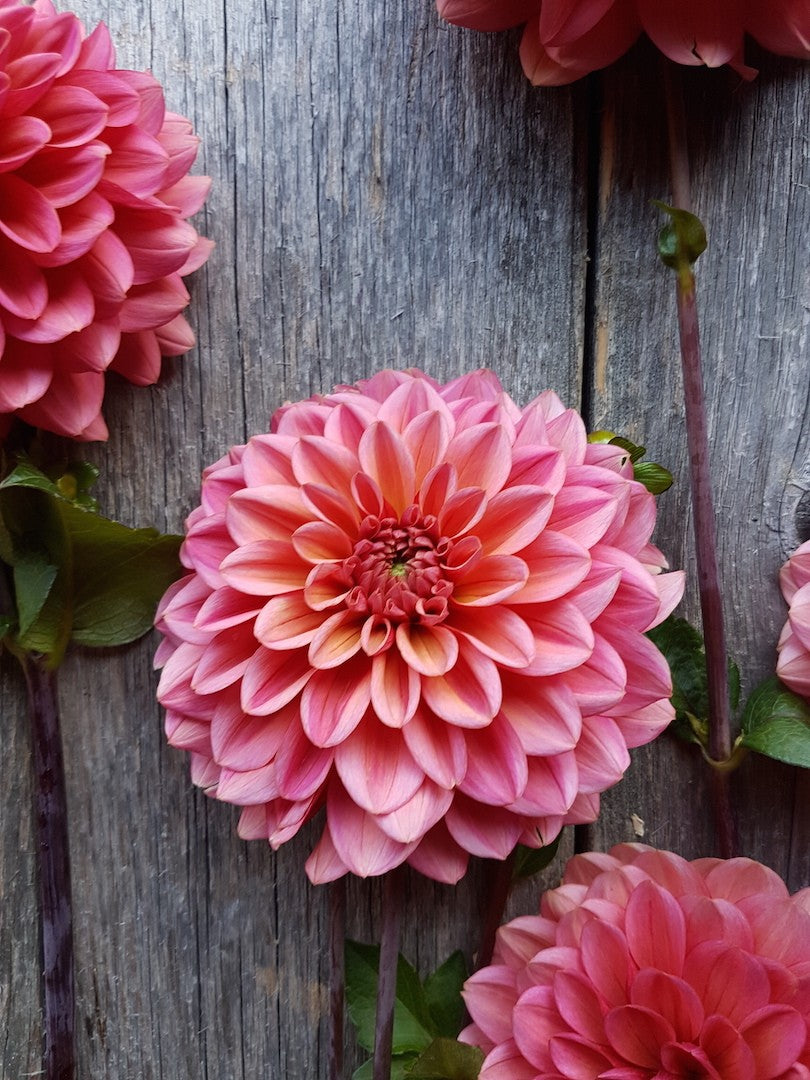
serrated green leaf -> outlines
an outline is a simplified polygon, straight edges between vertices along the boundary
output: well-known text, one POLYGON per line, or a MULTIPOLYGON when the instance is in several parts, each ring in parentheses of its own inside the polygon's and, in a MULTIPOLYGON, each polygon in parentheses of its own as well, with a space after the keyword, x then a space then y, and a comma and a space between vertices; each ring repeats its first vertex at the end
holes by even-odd
POLYGON ((673 269, 680 270, 685 265, 692 265, 706 249, 707 245, 706 231, 700 219, 690 212, 669 205, 659 200, 653 200, 654 204, 670 216, 670 222, 659 232, 658 243, 658 253, 665 265, 673 269))
POLYGON ((49 562, 45 556, 33 552, 17 559, 13 568, 14 590, 18 614, 18 630, 21 637, 26 635, 42 612, 55 581, 58 571, 58 567, 49 562))
POLYGON ((484 1054, 479 1048, 458 1042, 454 1039, 440 1038, 435 1040, 415 1061, 406 1075, 423 1080, 476 1080, 484 1060, 484 1054))
MULTIPOLYGON (((705 723, 709 712, 707 671, 703 638, 686 620, 670 616, 659 626, 646 633, 663 654, 669 665, 673 682, 672 704, 677 712, 673 732, 688 741, 706 744, 703 739, 709 737, 705 723)), ((729 693, 732 709, 736 709, 739 698, 739 671, 733 660, 729 657, 729 693)))
MULTIPOLYGON (((376 1002, 380 947, 347 940, 345 948, 345 986, 348 1013, 357 1030, 357 1040, 366 1050, 373 1051, 375 1032, 376 1002)), ((425 993, 417 973, 409 963, 400 955, 398 959, 396 996, 394 1014, 393 1052, 397 1054, 412 1051, 418 1052, 426 1048, 437 1033, 430 1014, 425 993)))
MULTIPOLYGON (((417 1060, 417 1056, 414 1052, 400 1055, 393 1055, 391 1063, 391 1080, 408 1080, 410 1066, 417 1060)), ((368 1060, 353 1073, 352 1080, 373 1080, 373 1060, 368 1060)))
POLYGON ((454 1039, 464 1024, 466 1013, 465 1005, 461 996, 461 990, 468 974, 466 961, 461 951, 456 951, 430 975, 424 980, 424 993, 429 1014, 439 1035, 454 1039))
POLYGON ((545 869, 555 858, 562 838, 561 832, 551 843, 537 849, 532 848, 522 845, 517 845, 513 876, 513 880, 524 879, 531 877, 545 869))
POLYGON ((788 690, 774 675, 756 688, 747 701, 742 720, 742 745, 765 755, 790 764, 810 768, 810 705, 802 698, 788 690))
POLYGON ((636 462, 634 466, 634 479, 641 483, 654 495, 658 495, 669 489, 673 483, 673 476, 666 468, 653 462, 636 462))

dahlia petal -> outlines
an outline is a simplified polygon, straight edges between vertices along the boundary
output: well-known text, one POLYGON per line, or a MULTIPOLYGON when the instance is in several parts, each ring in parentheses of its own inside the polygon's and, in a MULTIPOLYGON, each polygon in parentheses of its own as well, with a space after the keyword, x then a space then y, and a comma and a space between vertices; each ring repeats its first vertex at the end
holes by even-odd
POLYGON ((95 321, 82 330, 72 333, 58 343, 60 359, 65 369, 80 372, 84 371, 103 372, 110 366, 119 348, 121 335, 115 322, 103 322, 95 321))
MULTIPOLYGON (((285 485, 267 485, 259 487, 244 488, 235 492, 228 501, 226 512, 227 527, 236 545, 241 546, 265 540, 282 542, 288 541, 298 528, 311 518, 296 488, 285 485)), ((293 547, 298 551, 293 536, 293 547)))
POLYGON ((167 323, 157 328, 154 332, 161 356, 171 357, 183 355, 194 346, 196 339, 194 333, 185 317, 181 315, 177 315, 167 323))
POLYGON ((617 498, 609 492, 593 487, 571 485, 563 488, 555 498, 554 507, 547 526, 553 531, 563 533, 584 547, 589 549, 601 540, 614 518, 619 506, 617 498))
MULTIPOLYGON (((480 1080, 537 1080, 537 1071, 534 1066, 529 1064, 518 1049, 512 1038, 498 1046, 488 1055, 481 1068, 480 1080)), ((542 1076, 539 1080, 557 1080, 557 1073, 542 1076)))
POLYGON ((630 764, 630 757, 620 729, 610 718, 602 716, 584 718, 581 734, 575 752, 579 776, 579 790, 585 793, 600 793, 620 780, 630 764))
POLYGON ((337 606, 348 596, 353 584, 351 577, 342 567, 337 567, 330 563, 324 563, 314 567, 308 575, 304 591, 305 602, 312 609, 318 611, 337 606))
MULTIPOLYGON (((682 973, 684 964, 686 933, 684 916, 675 898, 651 881, 644 881, 635 889, 627 904, 625 926, 632 957, 640 968, 651 967, 678 976, 682 973)), ((635 1064, 646 1064, 634 1061, 635 1064)))
POLYGON ((301 700, 301 720, 303 728, 311 742, 320 747, 334 746, 344 741, 359 724, 370 702, 370 665, 366 657, 356 657, 338 667, 315 672, 304 689, 301 700))
MULTIPOLYGON (((300 487, 300 494, 305 506, 323 522, 331 524, 350 536, 356 535, 357 527, 360 521, 360 516, 356 507, 349 499, 330 488, 315 484, 305 484, 300 487)), ((252 485, 247 475, 248 466, 246 464, 246 480, 252 485)))
POLYGON ((78 147, 44 149, 23 166, 20 172, 21 177, 36 189, 57 209, 74 203, 88 195, 99 184, 110 149, 103 143, 94 141, 78 147))
POLYGON ((671 1024, 663 1017, 653 1010, 633 1005, 627 1005, 613 1009, 605 1016, 605 1028, 611 1047, 629 1063, 647 1068, 658 1070, 660 1062, 660 1047, 664 1044, 675 1041, 675 1034, 671 1024))
POLYGON ((443 818, 453 799, 453 793, 425 779, 414 795, 401 806, 386 814, 377 816, 377 824, 393 839, 403 843, 419 841, 443 818))
POLYGON ((629 1003, 628 987, 630 978, 631 964, 627 941, 621 930, 599 919, 592 919, 583 928, 581 938, 581 962, 590 981, 609 1007, 616 1007, 629 1003))
POLYGON ((21 319, 37 319, 48 303, 48 288, 44 274, 23 251, 0 235, 0 304, 9 312, 21 319))
POLYGON ((608 607, 612 601, 621 582, 621 572, 618 568, 602 565, 596 566, 592 565, 582 583, 571 592, 569 598, 580 610, 589 623, 593 623, 608 607))
POLYGON ((94 372, 55 372, 46 393, 35 402, 20 410, 19 415, 25 422, 81 441, 100 440, 106 439, 108 433, 100 414, 104 390, 104 377, 94 372))
POLYGON ((562 817, 567 813, 577 795, 578 785, 578 772, 575 755, 570 752, 556 755, 552 757, 530 757, 527 761, 527 779, 522 795, 513 802, 510 809, 516 813, 533 817, 549 816, 562 817))
POLYGON ((693 65, 703 63, 712 67, 721 66, 741 51, 743 31, 738 4, 729 0, 710 6, 690 0, 637 0, 638 11, 645 30, 660 50, 677 63, 693 65))
MULTIPOLYGON (((462 995, 471 1017, 487 1039, 496 1044, 511 1039, 513 1012, 519 996, 516 984, 516 973, 509 966, 492 964, 473 973, 465 982, 462 995)), ((549 995, 545 992, 542 999, 547 1000, 549 995)), ((528 1005, 534 995, 527 1000, 528 1005)))
POLYGON ((110 370, 118 373, 135 385, 142 386, 152 385, 158 380, 161 370, 161 359, 160 350, 155 333, 151 331, 141 331, 136 333, 121 334, 119 348, 110 366, 110 370))
POLYGON ((411 721, 419 704, 421 681, 416 670, 401 657, 397 649, 390 648, 373 658, 371 672, 371 704, 376 714, 382 723, 390 727, 401 728, 411 721))
POLYGON ((403 439, 384 423, 376 421, 363 433, 358 449, 358 456, 363 469, 379 486, 384 497, 399 516, 414 501, 415 487, 415 476, 413 459, 403 439))
POLYGON ((452 465, 447 462, 442 462, 427 474, 420 488, 418 501, 424 515, 438 518, 452 496, 456 493, 457 485, 456 471, 452 465))
MULTIPOLYGON (((444 456, 451 437, 451 428, 447 414, 437 411, 430 411, 414 416, 402 432, 402 441, 410 455, 413 465, 414 490, 418 490, 426 476, 444 456)), ((381 412, 380 419, 384 419, 381 412)))
POLYGON ((467 487, 457 491, 449 497, 438 513, 438 527, 441 534, 453 538, 460 536, 475 526, 482 516, 486 507, 486 496, 480 489, 467 487))
POLYGON ((306 657, 306 650, 300 649, 292 653, 272 652, 261 646, 252 656, 243 675, 241 686, 241 704, 245 712, 259 716, 266 716, 276 712, 295 698, 307 684, 313 673, 306 657))
POLYGON ((310 881, 314 885, 327 883, 338 879, 349 872, 349 868, 341 859, 334 846, 327 821, 320 839, 305 863, 305 870, 310 881))
POLYGON ((525 673, 533 675, 554 675, 580 667, 588 661, 594 651, 595 641, 592 629, 576 606, 569 601, 561 600, 549 604, 521 608, 521 614, 534 638, 535 654, 525 673))
POLYGON ((629 682, 625 665, 617 650, 600 634, 594 634, 595 643, 592 654, 581 666, 569 672, 566 677, 566 681, 584 715, 599 713, 621 701, 629 682))
POLYGON ((382 874, 403 862, 411 853, 415 845, 406 845, 393 840, 380 829, 373 817, 357 806, 339 784, 331 783, 327 798, 327 810, 331 837, 338 856, 353 873, 362 878, 382 874))
MULTIPOLYGON (((215 795, 219 800, 230 802, 238 806, 266 804, 279 796, 273 765, 267 765, 254 770, 236 771, 225 768, 219 770, 215 795)), ((195 779, 199 786, 209 786, 199 781, 195 779)))
POLYGON ((602 1009, 597 993, 587 978, 578 972, 562 970, 556 973, 553 978, 554 1002, 560 1015, 575 1033, 594 1043, 604 1044, 606 1040, 602 1009))
POLYGON ((26 112, 50 88, 62 65, 62 56, 58 52, 42 51, 18 57, 4 64, 4 73, 8 81, 8 89, 3 103, 5 115, 16 116, 26 112))
POLYGON ((0 173, 5 173, 21 165, 32 157, 46 145, 51 137, 51 129, 44 121, 36 117, 23 115, 15 117, 4 117, 2 131, 0 131, 0 173))
MULTIPOLYGON (((324 621, 322 613, 311 610, 304 600, 302 592, 294 592, 275 597, 268 601, 260 611, 255 623, 254 632, 257 640, 270 649, 286 650, 308 646, 324 621)), ((237 593, 233 593, 227 592, 241 602, 249 604, 254 600, 237 593)))
POLYGON ((37 353, 48 347, 19 344, 4 351, 0 340, 0 413, 10 413, 40 399, 47 391, 53 377, 53 370, 46 355, 38 361, 37 353))
POLYGON ((249 595, 270 596, 282 594, 303 588, 306 583, 308 567, 298 556, 291 544, 278 540, 262 540, 249 543, 232 551, 221 561, 220 570, 223 578, 228 585, 249 595))
MULTIPOLYGON (((739 1080, 756 1080, 757 1076, 753 1054, 734 1026, 727 1021, 725 1017, 717 1015, 708 1017, 701 1032, 700 1042, 716 1071, 715 1076, 720 1080, 725 1077, 739 1077, 739 1080)), ((662 1064, 666 1064, 666 1047, 662 1055, 662 1064)))
POLYGON ((530 22, 521 41, 520 55, 524 71, 534 85, 565 85, 592 71, 608 66, 620 57, 634 42, 642 30, 635 9, 624 4, 614 3, 596 26, 569 45, 550 46, 547 51, 541 38, 539 20, 530 22))
POLYGON ((362 632, 365 618, 350 611, 340 611, 324 620, 314 634, 309 645, 308 656, 312 666, 319 669, 332 669, 343 663, 360 651, 362 644, 362 632))
POLYGON ((589 31, 602 19, 615 0, 596 0, 584 7, 578 0, 552 0, 542 6, 540 16, 540 36, 547 45, 560 45, 572 43, 589 31))
POLYGON ((272 849, 276 850, 283 844, 294 837, 313 812, 315 808, 315 799, 311 798, 300 802, 290 802, 284 799, 276 799, 265 805, 267 816, 267 839, 272 849))
POLYGON ((488 609, 484 618, 477 617, 479 612, 454 609, 451 616, 453 632, 460 634, 484 655, 505 666, 521 669, 530 664, 535 658, 536 640, 532 630, 522 618, 506 606, 498 605, 488 609))
POLYGON ((400 808, 414 796, 424 782, 424 773, 414 761, 400 732, 372 721, 359 725, 334 751, 336 769, 349 796, 361 808, 374 815, 388 814, 400 808))
POLYGON ((582 726, 582 714, 571 691, 562 683, 556 684, 550 680, 543 680, 540 686, 534 686, 537 680, 510 678, 503 681, 503 700, 501 708, 502 713, 516 733, 526 753, 539 756, 552 755, 572 750, 578 742, 582 726))
POLYGON ((455 666, 459 652, 458 638, 445 626, 429 626, 418 623, 400 623, 396 630, 396 645, 403 660, 415 671, 426 676, 443 676, 455 666))
POLYGON ((306 561, 315 564, 326 561, 339 561, 352 555, 352 544, 346 533, 335 525, 320 521, 314 522, 310 521, 297 528, 292 538, 293 545, 298 554, 306 561))
POLYGON ((480 539, 487 555, 511 555, 535 541, 545 527, 554 506, 554 495, 523 484, 500 491, 489 500, 485 513, 476 526, 476 534, 480 539))
POLYGON ((522 824, 510 811, 497 807, 486 807, 458 795, 447 813, 445 820, 449 833, 458 844, 472 855, 504 860, 513 849, 522 831, 522 824))
MULTIPOLYGON (((97 237, 81 262, 81 269, 84 277, 96 297, 114 305, 119 305, 123 303, 134 282, 134 268, 130 254, 126 247, 113 231, 109 230, 97 237)), ((83 200, 82 205, 86 205, 87 200, 83 200)))
POLYGON ((740 1027, 740 1032, 754 1056, 756 1070, 755 1074, 759 1080, 773 1080, 799 1059, 808 1037, 807 1026, 801 1015, 794 1009, 784 1005, 769 1005, 753 1013, 740 1027))
POLYGON ((720 862, 710 870, 706 876, 706 884, 712 896, 725 899, 733 903, 738 903, 748 897, 766 893, 776 900, 788 899, 788 892, 784 883, 772 869, 746 858, 736 858, 720 862))
POLYGON ((522 795, 528 781, 528 771, 526 754, 511 726, 497 715, 487 728, 465 731, 467 746, 467 770, 459 788, 466 795, 483 803, 495 806, 505 806, 512 803, 522 795))
POLYGON ((633 982, 631 989, 631 1004, 647 1008, 658 1013, 672 1025, 678 1042, 695 1041, 700 1032, 704 1019, 704 1003, 687 981, 649 968, 639 972, 633 982))
POLYGON ((49 143, 53 146, 66 147, 79 146, 97 137, 106 126, 109 110, 101 100, 85 88, 67 85, 57 85, 52 87, 47 96, 37 103, 35 111, 37 116, 49 126, 51 133, 49 143))
POLYGON ((745 19, 745 30, 765 48, 778 54, 797 57, 804 60, 810 57, 810 22, 804 9, 793 0, 772 0, 767 4, 751 3, 747 5, 745 19))
POLYGON ((512 599, 512 603, 534 603, 555 600, 569 593, 587 577, 591 566, 591 559, 586 549, 566 535, 547 529, 520 551, 520 558, 528 568, 528 577, 524 586, 512 599))
POLYGON ((138 198, 144 198, 152 195, 167 183, 168 154, 158 140, 136 125, 107 130, 104 141, 109 145, 111 152, 106 162, 104 173, 105 180, 120 187, 138 198))
POLYGON ((77 273, 64 270, 47 270, 48 301, 38 317, 32 320, 20 319, 13 315, 5 316, 5 331, 23 340, 38 343, 50 343, 58 341, 89 326, 94 317, 95 309, 93 294, 82 277, 77 273))
POLYGON ((102 102, 108 111, 106 124, 111 127, 119 127, 129 125, 136 121, 140 106, 138 95, 119 76, 118 72, 105 70, 90 70, 89 65, 83 69, 75 69, 60 78, 60 87, 75 86, 91 93, 102 102))
MULTIPOLYGON (((522 434, 526 429, 521 427, 512 451, 512 468, 510 473, 508 486, 530 486, 552 494, 557 494, 564 484, 566 476, 566 463, 560 451, 548 445, 544 421, 539 445, 531 442, 525 445, 522 441, 522 434)), ((526 409, 523 416, 530 410, 526 409)))
MULTIPOLYGON (((126 246, 134 265, 134 283, 139 285, 151 282, 180 270, 186 262, 189 254, 195 247, 197 240, 196 230, 172 212, 153 209, 139 210, 120 206, 116 212, 115 232, 126 246)), ((206 244, 206 253, 211 250, 210 244, 206 244)))
POLYGON ((122 331, 129 333, 144 330, 153 330, 164 325, 186 307, 190 297, 178 274, 172 274, 153 283, 133 286, 120 310, 120 323, 122 331))
POLYGON ((296 802, 307 800, 316 795, 323 786, 332 767, 335 755, 333 750, 314 746, 306 737, 297 723, 292 723, 289 732, 289 737, 283 740, 274 761, 276 779, 280 795, 284 798, 296 802))
POLYGON ((421 873, 428 877, 445 884, 456 885, 466 872, 470 856, 451 837, 443 820, 435 825, 426 836, 422 838, 407 858, 407 862, 421 873))
POLYGON ((444 723, 437 718, 419 708, 403 729, 403 736, 411 754, 424 773, 439 786, 448 789, 456 787, 462 781, 467 769, 467 749, 463 731, 455 726, 444 723))
POLYGON ((237 700, 227 700, 219 704, 214 712, 210 728, 211 749, 215 760, 222 766, 235 771, 243 771, 259 768, 269 763, 284 744, 297 718, 296 713, 291 709, 270 718, 251 716, 243 712, 237 700))
POLYGON ((359 459, 348 448, 332 442, 321 436, 303 436, 295 445, 292 455, 292 467, 296 481, 300 484, 317 484, 332 488, 347 497, 351 492, 351 479, 360 467, 359 459))
POLYGON ((158 194, 162 202, 177 211, 183 219, 189 218, 200 210, 211 189, 212 183, 211 178, 206 176, 189 176, 183 177, 169 187, 162 188, 158 194))
POLYGON ((459 644, 458 660, 444 675, 423 678, 422 691, 425 703, 438 716, 449 723, 468 728, 478 728, 487 726, 499 710, 502 699, 501 681, 496 665, 473 648, 465 644, 459 644))
POLYGON ((191 682, 192 689, 201 694, 214 694, 232 685, 242 677, 255 648, 255 640, 251 626, 242 625, 234 629, 223 631, 208 643, 197 667, 191 682))
POLYGON ((504 30, 527 21, 537 11, 537 0, 463 0, 437 0, 437 8, 441 17, 454 24, 481 31, 493 31, 504 30))
POLYGON ((456 467, 458 484, 460 488, 473 486, 482 489, 489 498, 502 489, 511 471, 511 447, 504 428, 498 423, 486 423, 473 426, 455 436, 449 444, 446 453, 447 461, 456 467))
POLYGON ((698 895, 678 898, 686 917, 687 939, 687 953, 691 954, 693 949, 705 942, 721 941, 731 946, 736 946, 748 952, 753 951, 754 946, 751 928, 744 914, 735 905, 723 900, 698 895))
POLYGON ((770 999, 770 984, 763 966, 756 958, 739 948, 717 940, 707 940, 695 948, 690 954, 684 977, 694 988, 702 1003, 707 1015, 718 1014, 724 1016, 737 1028, 750 1013, 767 1005, 770 999))
MULTIPOLYGON (((292 471, 291 460, 292 452, 297 440, 290 437, 271 434, 253 436, 247 444, 242 460, 245 487, 252 488, 267 485, 294 485, 296 481, 292 471)), ((308 487, 304 486, 301 490, 302 499, 309 505, 307 493, 308 487)), ((334 520, 329 515, 324 520, 334 520)))

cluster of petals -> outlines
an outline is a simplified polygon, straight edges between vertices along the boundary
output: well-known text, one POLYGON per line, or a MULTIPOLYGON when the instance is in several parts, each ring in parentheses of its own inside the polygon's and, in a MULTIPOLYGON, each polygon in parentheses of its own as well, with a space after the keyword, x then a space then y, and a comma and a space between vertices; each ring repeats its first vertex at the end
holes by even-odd
POLYGON ((159 375, 161 355, 180 355, 191 347, 195 338, 181 313, 190 300, 182 279, 204 261, 212 246, 185 220, 202 205, 211 182, 205 177, 188 177, 199 144, 187 119, 166 111, 161 86, 147 73, 116 69, 112 42, 103 23, 87 36, 76 15, 56 12, 49 0, 35 0, 32 7, 17 0, 0 0, 0 424, 15 413, 33 425, 81 440, 106 438, 107 430, 101 415, 105 370, 113 369, 140 386, 153 383, 159 375))
POLYGON ((489 371, 441 385, 418 372, 384 372, 354 387, 280 408, 267 433, 232 451, 204 473, 201 504, 189 517, 181 558, 189 573, 169 589, 158 610, 160 685, 169 742, 191 752, 193 780, 213 796, 243 806, 239 835, 281 845, 324 804, 326 827, 306 867, 312 881, 380 874, 405 861, 436 880, 457 881, 471 854, 504 859, 518 841, 536 847, 554 838, 565 822, 594 820, 600 792, 620 780, 629 763, 628 748, 647 743, 671 721, 670 673, 663 657, 644 634, 675 606, 683 589, 682 573, 662 573, 664 556, 649 542, 657 509, 617 446, 589 445, 582 419, 547 391, 521 411, 489 371))
POLYGON ((779 656, 777 666, 777 674, 787 686, 797 693, 810 699, 810 540, 799 547, 781 569, 780 582, 783 595, 789 607, 789 614, 778 643, 779 656))
POLYGON ((717 67, 728 63, 746 78, 756 73, 743 62, 744 35, 748 34, 773 53, 810 59, 810 6, 806 0, 596 0, 437 0, 439 14, 452 23, 478 30, 493 31, 526 24, 520 50, 524 72, 535 85, 564 85, 618 60, 644 31, 664 54, 679 64, 717 67))
POLYGON ((785 884, 772 870, 747 858, 687 860, 637 844, 615 846, 609 854, 583 854, 568 861, 562 885, 543 896, 539 915, 519 918, 499 929, 493 963, 468 979, 463 993, 473 1021, 460 1037, 487 1052, 480 1080, 774 1080, 809 1080, 810 1068, 810 888, 790 896, 785 884))

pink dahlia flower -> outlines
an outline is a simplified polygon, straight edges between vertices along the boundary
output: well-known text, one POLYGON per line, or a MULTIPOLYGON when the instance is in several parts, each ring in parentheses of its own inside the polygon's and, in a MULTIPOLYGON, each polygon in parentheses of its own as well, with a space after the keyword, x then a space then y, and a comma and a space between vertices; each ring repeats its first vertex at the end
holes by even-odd
POLYGON ((190 299, 181 279, 205 261, 211 246, 185 219, 200 208, 210 185, 208 178, 187 176, 199 145, 186 118, 165 111, 161 87, 150 74, 116 69, 110 36, 102 23, 88 37, 74 14, 57 14, 49 0, 37 0, 31 7, 15 0, 0 0, 0 423, 12 413, 38 427, 83 440, 106 438, 107 430, 100 412, 107 368, 142 386, 158 378, 161 355, 179 355, 192 347, 194 336, 181 313, 190 299))
POLYGON ((747 78, 756 74, 743 63, 744 34, 748 33, 766 48, 777 53, 806 59, 810 57, 810 5, 807 0, 437 0, 438 12, 452 23, 478 30, 491 31, 526 24, 521 46, 521 58, 526 75, 535 85, 559 85, 569 83, 594 70, 615 62, 635 41, 643 30, 670 59, 682 64, 716 66, 730 64, 747 78))
POLYGON ((613 848, 610 854, 576 855, 567 865, 562 886, 543 895, 540 915, 516 919, 500 929, 492 965, 477 972, 466 983, 464 994, 473 1022, 460 1037, 487 1052, 480 1080, 809 1080, 810 1071, 810 888, 792 896, 774 871, 748 859, 686 861, 674 854, 630 843, 613 848))
POLYGON ((789 614, 778 643, 779 657, 777 665, 777 674, 782 681, 795 692, 810 698, 810 540, 799 547, 782 568, 780 575, 780 583, 783 595, 789 606, 789 614))
POLYGON ((599 793, 620 779, 629 763, 628 748, 650 741, 671 719, 669 668, 644 633, 663 619, 681 597, 682 574, 660 574, 664 558, 649 542, 656 515, 655 500, 633 477, 618 447, 588 445, 582 419, 548 391, 521 411, 491 373, 479 372, 442 386, 418 372, 385 372, 361 384, 279 409, 270 432, 236 448, 204 473, 201 505, 190 514, 181 558, 190 572, 167 592, 159 608, 161 678, 158 692, 171 744, 191 751, 193 779, 215 797, 244 806, 239 835, 281 845, 323 804, 326 827, 306 869, 318 883, 351 871, 362 876, 381 874, 404 861, 439 880, 455 881, 465 872, 468 854, 504 858, 518 841, 537 846, 553 838, 565 822, 594 819, 599 793))

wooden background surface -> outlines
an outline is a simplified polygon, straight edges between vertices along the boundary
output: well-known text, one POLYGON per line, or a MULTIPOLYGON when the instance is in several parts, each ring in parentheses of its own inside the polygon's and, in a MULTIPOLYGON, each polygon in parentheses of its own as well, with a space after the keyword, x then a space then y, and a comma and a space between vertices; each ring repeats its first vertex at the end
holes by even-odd
MULTIPOLYGON (((567 90, 535 91, 521 77, 514 34, 486 37, 442 26, 430 0, 248 2, 244 0, 75 0, 74 7, 90 26, 103 17, 119 46, 119 65, 151 69, 164 84, 169 107, 189 115, 202 139, 198 170, 214 177, 213 191, 197 225, 218 247, 191 285, 198 346, 149 391, 111 383, 106 410, 113 437, 88 453, 103 468, 102 508, 128 523, 178 531, 197 498, 200 469, 234 443, 264 429, 278 404, 392 366, 420 366, 441 379, 490 365, 520 402, 551 386, 592 423, 626 433, 677 474, 677 487, 662 498, 657 539, 675 565, 692 570, 683 422, 671 282, 653 253, 658 216, 648 200, 669 195, 656 57, 643 46, 609 73, 567 90)), ((80 1080, 315 1080, 324 1076, 328 890, 308 885, 302 865, 320 827, 311 825, 278 853, 235 837, 237 810, 208 800, 190 784, 185 756, 165 747, 148 640, 118 653, 72 655, 60 675, 72 843, 80 1080)), ((686 72, 696 207, 709 228, 711 247, 699 266, 718 519, 730 641, 748 688, 774 668, 774 645, 785 614, 775 581, 779 564, 808 532, 809 443, 808 276, 810 66, 757 55, 763 73, 749 86, 726 72, 686 72)), ((27 734, 21 679, 8 665, 3 670, 3 745, 0 778, 0 1072, 5 1080, 37 1075, 40 1065, 38 941, 27 734)), ((647 840, 692 858, 712 851, 705 773, 695 755, 665 737, 637 753, 626 781, 604 798, 604 814, 590 832, 597 848, 633 837, 632 813, 644 820, 647 840)), ((751 758, 733 779, 744 851, 772 865, 795 889, 810 882, 810 777, 751 758)), ((456 889, 408 876, 403 949, 424 973, 455 948, 474 949, 487 867, 479 863, 456 889)), ((349 883, 350 936, 379 939, 380 882, 349 883)), ((513 912, 534 910, 538 885, 513 897, 513 912)), ((681 610, 695 616, 694 589, 681 610)), ((554 885, 559 863, 543 879, 554 885)))

